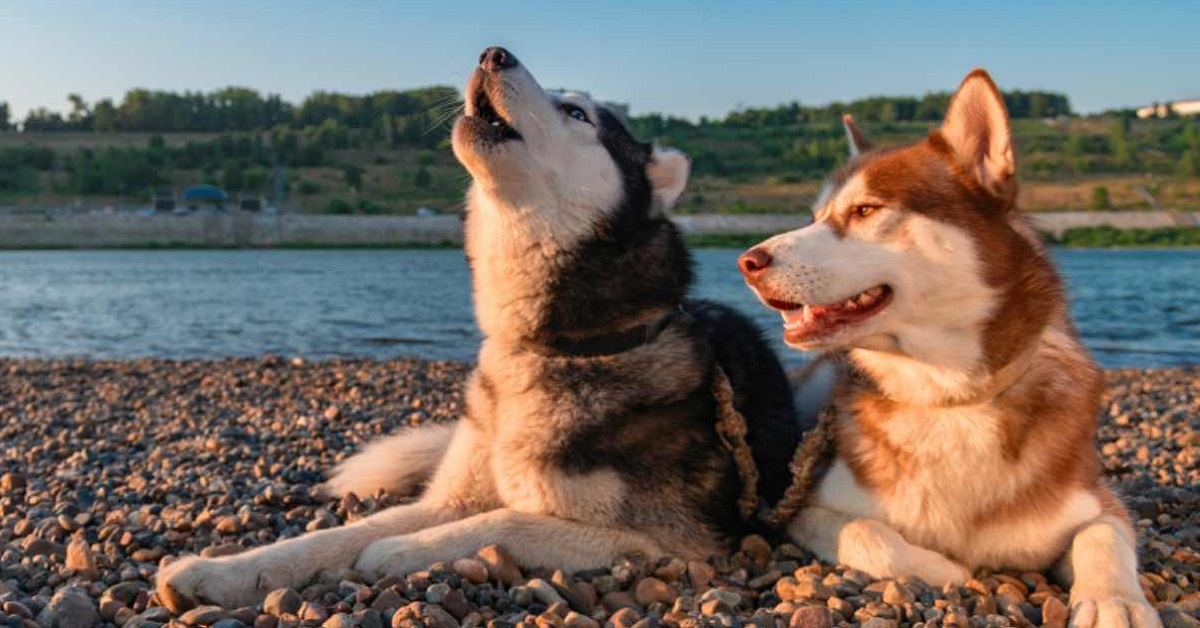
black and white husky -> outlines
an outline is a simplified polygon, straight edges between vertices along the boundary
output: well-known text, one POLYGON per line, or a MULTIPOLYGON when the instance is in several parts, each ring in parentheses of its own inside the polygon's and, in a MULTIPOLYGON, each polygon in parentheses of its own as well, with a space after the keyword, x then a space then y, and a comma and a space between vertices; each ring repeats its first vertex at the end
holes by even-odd
POLYGON ((717 364, 730 377, 736 406, 748 422, 748 441, 761 476, 757 493, 767 503, 778 501, 790 481, 789 462, 802 436, 785 373, 753 325, 727 308, 685 299, 693 275, 689 255, 667 211, 684 189, 690 166, 684 154, 635 141, 613 114, 581 95, 549 95, 508 50, 486 49, 466 88, 466 114, 454 125, 453 151, 474 178, 468 196, 465 250, 471 266, 477 319, 485 338, 467 392, 465 417, 454 426, 413 431, 375 445, 346 464, 329 484, 337 491, 371 492, 379 486, 403 486, 437 457, 436 470, 419 500, 343 527, 317 532, 234 556, 212 559, 188 557, 171 564, 158 577, 158 594, 175 609, 201 600, 229 606, 251 604, 276 587, 299 587, 323 569, 354 566, 368 575, 401 574, 468 555, 489 544, 503 545, 519 563, 573 571, 607 566, 623 552, 702 558, 726 548, 726 540, 747 529, 737 510, 741 485, 734 459, 716 432, 717 406, 712 391, 717 364))

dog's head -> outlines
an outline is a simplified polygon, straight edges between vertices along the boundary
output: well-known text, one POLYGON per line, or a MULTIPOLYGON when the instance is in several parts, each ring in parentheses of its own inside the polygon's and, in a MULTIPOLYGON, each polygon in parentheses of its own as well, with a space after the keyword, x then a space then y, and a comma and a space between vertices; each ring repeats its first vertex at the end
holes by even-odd
POLYGON ((573 233, 595 225, 607 213, 627 204, 644 201, 647 209, 668 209, 684 190, 690 168, 684 154, 635 141, 615 114, 580 93, 547 93, 511 52, 495 46, 484 51, 466 87, 465 114, 455 124, 452 136, 454 153, 470 173, 479 191, 506 206, 532 208, 555 214, 555 221, 573 233))
POLYGON ((851 163, 830 177, 814 208, 814 221, 810 226, 773 237, 744 253, 738 263, 748 283, 766 305, 782 313, 787 344, 800 349, 849 349, 898 355, 960 373, 999 368, 1013 358, 1046 323, 1061 300, 1059 284, 1037 239, 1016 211, 1015 159, 1003 97, 985 71, 975 70, 964 81, 950 102, 944 124, 922 141, 892 150, 872 150, 849 117, 845 120, 851 147, 851 163))
POLYGON ((690 262, 679 235, 665 214, 684 190, 690 167, 684 154, 635 140, 615 114, 582 94, 547 93, 510 51, 496 47, 485 50, 466 87, 465 115, 456 122, 452 137, 454 153, 474 179, 468 195, 466 250, 474 271, 477 315, 486 334, 535 338, 551 334, 586 334, 642 320, 653 312, 676 306, 691 280, 690 262))

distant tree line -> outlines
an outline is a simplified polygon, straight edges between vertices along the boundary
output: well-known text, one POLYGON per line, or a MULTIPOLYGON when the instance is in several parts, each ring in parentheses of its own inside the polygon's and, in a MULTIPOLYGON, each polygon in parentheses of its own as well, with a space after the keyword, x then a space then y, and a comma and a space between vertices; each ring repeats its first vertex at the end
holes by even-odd
MULTIPOLYGON (((1145 173, 1191 177, 1200 176, 1200 119, 1137 120, 1131 116, 1110 116, 1064 119, 1045 124, 1039 119, 1016 119, 1014 127, 1022 175, 1045 180, 1096 174, 1145 173)), ((847 149, 840 120, 785 123, 781 121, 746 124, 711 121, 694 122, 658 114, 634 117, 629 121, 636 135, 680 148, 692 157, 692 169, 696 174, 745 181, 765 175, 785 182, 819 178, 846 161, 847 149)), ((865 122, 869 137, 882 145, 894 145, 922 138, 936 121, 882 122, 865 122)))
MULTIPOLYGON (((263 94, 251 88, 229 87, 209 92, 131 89, 118 103, 106 98, 89 104, 78 94, 68 94, 69 111, 63 112, 40 108, 29 111, 20 125, 24 131, 173 132, 218 132, 264 130, 282 126, 299 129, 331 122, 350 129, 372 129, 384 138, 412 144, 459 101, 458 92, 452 87, 439 86, 401 91, 383 90, 360 96, 321 91, 313 93, 296 106, 275 94, 263 94)), ((701 119, 698 124, 740 127, 769 126, 838 121, 844 113, 851 113, 862 122, 894 122, 935 121, 943 118, 951 93, 938 91, 921 97, 881 96, 817 106, 805 106, 796 101, 770 108, 747 108, 732 112, 722 119, 701 119)), ((1011 116, 1016 119, 1054 117, 1072 114, 1068 97, 1062 93, 1017 90, 1003 93, 1011 116)), ((0 102, 0 129, 8 130, 15 126, 8 104, 0 102)), ((679 118, 664 118, 663 125, 695 126, 692 122, 679 118)))
POLYGON ((62 153, 40 146, 8 147, 0 150, 0 192, 37 193, 40 188, 39 174, 49 175, 58 191, 83 195, 106 194, 139 194, 170 184, 170 175, 177 170, 200 170, 208 181, 223 184, 232 191, 260 189, 266 181, 275 157, 259 136, 249 134, 223 134, 211 142, 193 142, 174 147, 168 146, 161 136, 152 136, 145 147, 108 147, 101 149, 81 147, 70 153, 62 153))
MULTIPOLYGON (((279 96, 241 87, 229 87, 209 92, 176 92, 142 89, 130 89, 118 103, 106 98, 90 104, 77 94, 68 95, 69 110, 63 112, 40 108, 29 111, 20 125, 25 132, 72 131, 168 133, 173 132, 223 132, 256 131, 280 128, 300 129, 329 123, 349 129, 370 129, 380 137, 401 144, 429 144, 424 139, 443 113, 458 103, 458 93, 454 88, 437 86, 403 91, 385 90, 359 96, 317 91, 295 106, 279 96)), ((15 125, 8 104, 0 102, 0 129, 9 130, 15 125)))
MULTIPOLYGON (((426 150, 438 147, 448 136, 448 123, 459 102, 457 90, 445 86, 401 91, 381 91, 359 96, 317 91, 296 106, 275 95, 263 95, 252 89, 232 87, 210 92, 174 92, 139 89, 129 90, 118 104, 106 98, 90 104, 77 94, 68 95, 69 110, 64 113, 43 108, 31 110, 19 125, 22 132, 141 132, 154 134, 144 147, 77 148, 73 153, 61 153, 33 145, 0 149, 0 192, 36 193, 49 177, 57 191, 86 195, 99 194, 141 193, 170 184, 172 173, 179 171, 200 171, 205 179, 232 191, 261 189, 274 167, 342 167, 349 185, 355 188, 356 170, 337 161, 331 152, 350 149, 407 147, 426 150), (160 134, 181 132, 218 134, 213 137, 169 145, 160 134)), ((16 129, 8 103, 0 102, 0 132, 16 129)), ((423 166, 417 175, 427 187, 429 174, 423 166)))
MULTIPOLYGON (((892 126, 921 122, 936 122, 944 117, 951 95, 948 91, 917 96, 883 96, 817 106, 805 106, 796 101, 768 108, 746 108, 731 112, 723 118, 701 118, 695 122, 683 118, 653 114, 632 117, 629 122, 637 134, 677 143, 693 157, 693 168, 697 173, 718 176, 751 176, 773 169, 787 178, 809 178, 821 175, 844 161, 846 153, 844 135, 840 125, 841 117, 849 112, 861 123, 881 126, 885 133, 893 131, 892 126), (720 142, 697 141, 701 137, 720 142)), ((1013 119, 1051 118, 1073 114, 1066 94, 1038 91, 1010 91, 1003 94, 1013 119)))
MULTIPOLYGON (((365 183, 366 169, 351 162, 368 152, 375 153, 372 163, 378 165, 391 162, 377 151, 383 148, 370 129, 348 129, 328 120, 320 125, 294 129, 278 126, 267 132, 226 132, 208 138, 169 143, 163 134, 153 134, 142 145, 81 146, 66 150, 32 144, 0 147, 0 196, 45 193, 139 197, 160 189, 169 189, 182 178, 186 184, 211 183, 231 192, 266 193, 283 165, 293 167, 300 172, 313 168, 336 168, 340 173, 341 184, 354 196, 365 183)), ((435 181, 431 168, 434 163, 434 150, 415 149, 415 170, 400 170, 405 186, 422 193, 443 184, 454 186, 450 177, 435 181)), ((321 191, 318 184, 294 173, 289 179, 291 190, 305 197, 321 191)), ((355 202, 357 210, 383 211, 377 206, 355 202)), ((414 150, 400 146, 392 150, 407 151, 414 150)))
MULTIPOLYGON (((926 93, 923 97, 893 96, 872 97, 846 102, 835 102, 820 106, 805 106, 796 101, 770 108, 747 108, 732 112, 718 123, 728 126, 777 126, 790 124, 839 121, 847 112, 863 123, 883 123, 929 121, 938 121, 944 117, 951 96, 949 92, 926 93)), ((1041 91, 1016 91, 1004 92, 1004 99, 1009 112, 1014 119, 1059 117, 1072 115, 1069 99, 1065 94, 1041 91)))

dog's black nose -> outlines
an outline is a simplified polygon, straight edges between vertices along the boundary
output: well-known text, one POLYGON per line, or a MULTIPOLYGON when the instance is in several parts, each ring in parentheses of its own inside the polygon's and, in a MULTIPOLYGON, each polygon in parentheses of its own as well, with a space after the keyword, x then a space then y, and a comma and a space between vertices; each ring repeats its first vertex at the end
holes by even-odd
POLYGON ((753 248, 743 253, 738 259, 738 265, 740 270, 747 279, 755 279, 767 270, 773 261, 769 253, 759 248, 753 248))
POLYGON ((479 63, 480 68, 485 71, 493 72, 516 67, 518 64, 517 58, 503 47, 490 47, 481 52, 479 63))

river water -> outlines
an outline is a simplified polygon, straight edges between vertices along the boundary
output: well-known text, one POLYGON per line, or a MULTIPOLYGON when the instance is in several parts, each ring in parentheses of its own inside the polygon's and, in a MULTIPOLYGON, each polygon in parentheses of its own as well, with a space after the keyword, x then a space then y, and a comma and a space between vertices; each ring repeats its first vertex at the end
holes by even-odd
MULTIPOLYGON (((479 340, 471 312, 468 269, 460 252, 451 250, 319 251, 269 250, 225 251, 49 251, 0 253, 0 356, 126 358, 137 357, 208 358, 270 354, 316 358, 335 356, 385 358, 413 356, 435 359, 472 360, 479 340)), ((1068 283, 1073 312, 1086 343, 1103 365, 1147 367, 1200 363, 1200 250, 1060 250, 1053 252, 1068 283)), ((804 359, 781 345, 778 316, 760 306, 741 281, 733 263, 739 251, 710 249, 695 251, 699 281, 694 294, 732 304, 762 322, 788 363, 804 359)))

